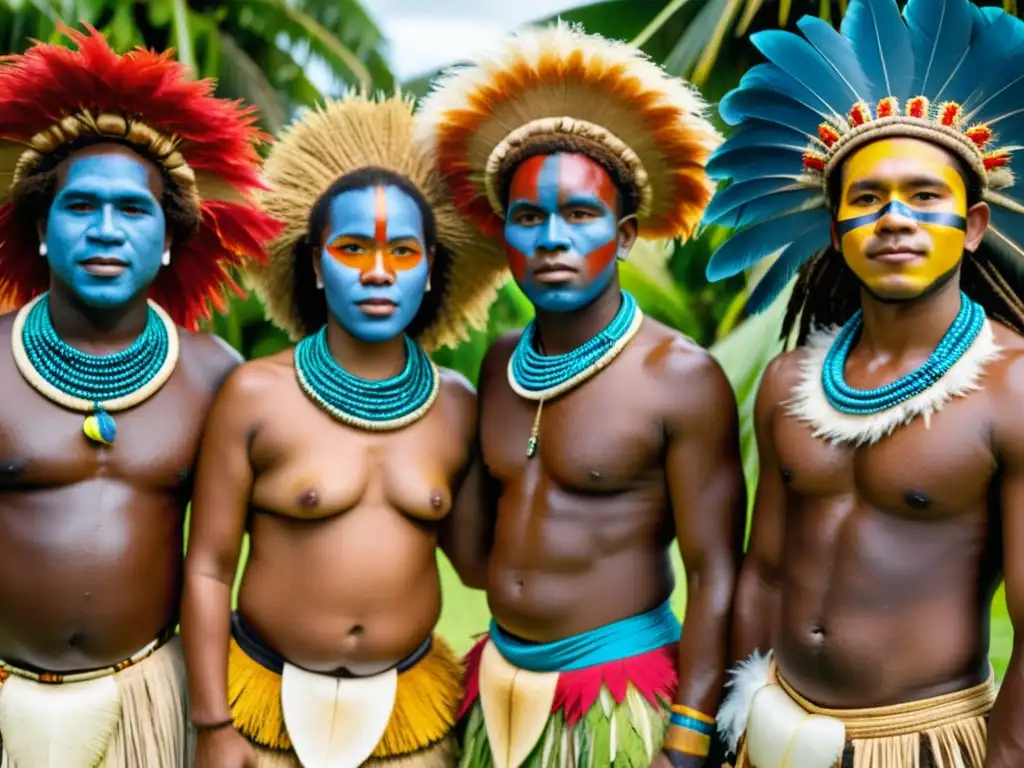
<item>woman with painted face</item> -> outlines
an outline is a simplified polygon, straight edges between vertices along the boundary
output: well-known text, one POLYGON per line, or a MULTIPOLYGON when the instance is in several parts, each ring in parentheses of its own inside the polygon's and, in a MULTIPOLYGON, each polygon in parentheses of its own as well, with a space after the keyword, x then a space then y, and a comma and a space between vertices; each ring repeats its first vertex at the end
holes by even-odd
POLYGON ((505 264, 500 250, 475 252, 472 262, 460 257, 468 236, 442 190, 429 157, 413 142, 411 105, 398 97, 381 102, 353 96, 311 113, 283 134, 267 160, 267 208, 288 225, 271 247, 270 265, 249 274, 273 321, 299 341, 294 348, 241 366, 215 403, 200 459, 187 562, 183 626, 191 694, 197 718, 212 725, 198 737, 198 766, 354 766, 403 759, 408 765, 443 766, 454 760, 451 735, 461 695, 460 662, 434 630, 441 604, 435 552, 460 489, 471 489, 479 478, 471 468, 476 429, 476 395, 465 378, 434 366, 427 351, 463 338, 468 328, 484 322, 505 264), (230 609, 231 589, 245 531, 250 533, 250 551, 234 615, 230 609))

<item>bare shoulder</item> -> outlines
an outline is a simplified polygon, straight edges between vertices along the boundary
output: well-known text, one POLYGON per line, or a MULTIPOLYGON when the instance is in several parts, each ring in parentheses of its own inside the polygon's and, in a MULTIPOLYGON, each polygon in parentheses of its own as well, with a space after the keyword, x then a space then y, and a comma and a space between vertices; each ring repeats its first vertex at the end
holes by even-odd
POLYGON ((224 340, 212 334, 193 332, 180 328, 178 332, 180 349, 179 362, 184 365, 190 376, 204 383, 212 394, 217 391, 230 373, 243 362, 242 356, 224 340))
POLYGON ((440 380, 439 400, 443 408, 446 419, 450 419, 453 424, 460 433, 468 436, 474 434, 476 429, 477 401, 476 391, 469 380, 462 374, 454 370, 446 368, 439 368, 440 380))
POLYGON ((481 392, 485 389, 487 383, 497 380, 504 380, 508 363, 522 334, 522 329, 516 329, 503 334, 493 341, 483 359, 481 366, 479 383, 481 392))
POLYGON ((799 382, 807 352, 802 348, 797 348, 779 354, 768 363, 762 376, 759 388, 760 393, 759 398, 763 397, 773 402, 780 402, 788 399, 793 390, 799 382))
POLYGON ((1024 411, 1019 406, 1024 399, 1024 336, 999 322, 992 323, 996 343, 1000 348, 999 357, 987 366, 985 373, 984 386, 991 400, 992 406, 992 421, 995 426, 997 441, 1001 436, 1006 441, 1024 445, 1024 411))
POLYGON ((710 353, 686 335, 646 317, 636 340, 636 347, 646 379, 668 396, 667 400, 673 412, 697 414, 711 408, 728 407, 736 409, 731 385, 720 365, 710 353))
POLYGON ((270 398, 281 398, 283 387, 290 386, 294 380, 292 360, 292 348, 280 352, 237 365, 230 370, 217 396, 218 404, 222 406, 229 403, 233 406, 253 406, 270 398))

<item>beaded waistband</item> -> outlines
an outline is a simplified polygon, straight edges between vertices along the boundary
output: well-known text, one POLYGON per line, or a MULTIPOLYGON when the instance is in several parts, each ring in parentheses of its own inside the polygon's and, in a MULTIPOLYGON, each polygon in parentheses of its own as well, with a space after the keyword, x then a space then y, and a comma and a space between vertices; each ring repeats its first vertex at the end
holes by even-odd
POLYGON ((162 632, 152 641, 130 657, 116 664, 88 671, 71 673, 43 672, 37 672, 16 667, 0 659, 0 684, 10 676, 18 677, 46 684, 66 684, 89 681, 115 674, 138 664, 152 655, 175 636, 174 626, 162 632))

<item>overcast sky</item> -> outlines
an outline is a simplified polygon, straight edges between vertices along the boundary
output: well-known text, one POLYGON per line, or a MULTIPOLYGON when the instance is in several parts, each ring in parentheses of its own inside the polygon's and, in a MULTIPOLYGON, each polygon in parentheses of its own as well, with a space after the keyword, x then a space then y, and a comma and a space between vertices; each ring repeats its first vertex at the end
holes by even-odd
POLYGON ((522 23, 553 14, 570 7, 583 4, 582 0, 455 0, 364 0, 364 6, 377 21, 389 43, 390 64, 398 79, 403 80, 423 74, 467 56, 522 23))

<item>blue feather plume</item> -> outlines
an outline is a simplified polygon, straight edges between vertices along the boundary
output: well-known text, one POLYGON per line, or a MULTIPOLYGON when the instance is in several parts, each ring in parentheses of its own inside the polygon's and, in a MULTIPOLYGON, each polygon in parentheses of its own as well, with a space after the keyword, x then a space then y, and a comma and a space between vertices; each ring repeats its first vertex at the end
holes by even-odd
MULTIPOLYGON (((975 72, 984 71, 988 76, 982 79, 982 84, 964 104, 967 120, 995 123, 1021 112, 1024 107, 1024 25, 1005 13, 1002 18, 985 27, 976 45, 972 48, 971 67, 975 72)), ((996 131, 1011 135, 1017 134, 1005 125, 992 125, 996 131)))
POLYGON ((758 314, 767 309, 795 276, 803 264, 810 258, 828 246, 830 239, 830 219, 826 216, 798 240, 791 243, 765 274, 750 294, 745 307, 751 314, 758 314))
MULTIPOLYGON (((786 77, 796 82, 805 90, 814 94, 818 101, 826 107, 825 116, 833 115, 839 118, 846 114, 857 96, 812 45, 798 35, 780 30, 765 30, 751 35, 750 40, 767 59, 776 65, 775 71, 784 77, 775 76, 774 80, 778 81, 786 77)), ((779 87, 770 82, 768 89, 779 87)))
POLYGON ((918 63, 910 95, 928 94, 940 91, 958 67, 964 51, 968 48, 975 19, 969 0, 946 0, 940 3, 927 3, 920 0, 913 0, 907 4, 904 13, 914 57, 918 63))
POLYGON ((799 212, 761 223, 736 233, 716 250, 708 264, 706 271, 707 279, 712 282, 730 277, 742 272, 767 256, 774 253, 789 243, 797 241, 815 228, 823 219, 828 220, 830 216, 826 210, 820 209, 799 212))
POLYGON ((871 94, 871 90, 861 71, 861 66, 850 42, 825 21, 815 16, 805 16, 797 21, 797 25, 808 41, 841 80, 845 83, 853 97, 840 114, 846 115, 855 102, 859 100, 869 101, 871 94))
POLYGON ((716 193, 704 212, 702 221, 704 225, 714 224, 731 227, 735 226, 738 216, 737 209, 759 198, 774 200, 776 195, 782 192, 800 188, 797 177, 791 174, 782 176, 760 178, 734 183, 716 193))
POLYGON ((825 200, 824 190, 818 188, 802 187, 802 188, 780 192, 770 198, 757 198, 736 209, 733 214, 735 221, 733 227, 740 228, 754 225, 770 219, 804 210, 823 207, 825 200))
POLYGON ((803 134, 769 123, 757 120, 750 120, 714 151, 706 166, 706 170, 712 178, 728 178, 728 173, 722 173, 734 162, 731 158, 739 153, 745 153, 749 150, 758 150, 764 152, 792 152, 803 153, 807 147, 807 137, 803 134))
POLYGON ((809 138, 817 138, 817 127, 821 121, 820 116, 802 105, 774 92, 757 89, 743 90, 737 89, 728 93, 719 104, 719 112, 722 118, 727 124, 736 125, 751 118, 758 119, 800 131, 809 138))
POLYGON ((735 183, 766 176, 799 175, 802 169, 802 150, 789 150, 771 149, 766 151, 763 147, 753 147, 723 154, 709 161, 705 169, 711 178, 716 180, 730 179, 735 183))
POLYGON ((742 78, 738 87, 742 89, 759 89, 763 91, 774 91, 799 103, 818 114, 822 120, 834 120, 841 117, 841 113, 838 114, 832 110, 829 104, 800 82, 770 63, 764 63, 753 66, 742 78))
POLYGON ((872 104, 885 97, 894 96, 903 104, 911 96, 915 69, 914 57, 907 28, 900 14, 895 0, 852 0, 841 24, 841 32, 849 39, 861 63, 861 68, 872 89, 872 104))
POLYGON ((1000 9, 998 15, 982 13, 981 9, 975 9, 970 46, 961 52, 959 65, 950 76, 946 84, 936 92, 923 94, 934 102, 949 100, 968 106, 973 103, 984 85, 985 77, 979 76, 979 67, 985 67, 989 55, 985 52, 1003 50, 1007 36, 1013 36, 1012 25, 1008 23, 1007 14, 1000 9))

